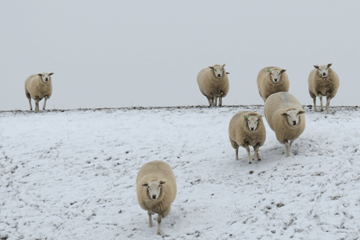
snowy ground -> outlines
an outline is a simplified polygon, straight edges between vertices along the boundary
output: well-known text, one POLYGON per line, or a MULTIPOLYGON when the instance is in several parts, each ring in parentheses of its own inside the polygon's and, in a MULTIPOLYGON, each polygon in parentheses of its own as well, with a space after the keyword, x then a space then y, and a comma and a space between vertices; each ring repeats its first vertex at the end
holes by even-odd
POLYGON ((235 152, 229 142, 227 130, 231 117, 240 110, 251 110, 263 113, 263 106, 243 106, 239 107, 208 108, 122 109, 55 111, 44 112, 37 114, 26 111, 0 112, 0 239, 212 239, 360 239, 360 111, 355 107, 331 107, 332 114, 315 113, 306 108, 306 130, 292 146, 292 156, 287 158, 284 153, 285 147, 278 142, 266 122, 267 138, 264 146, 259 149, 263 161, 248 165, 246 150, 240 147, 239 154, 240 160, 235 162, 235 152), (156 235, 156 226, 149 229, 147 213, 139 207, 136 196, 135 183, 137 172, 143 164, 152 160, 163 160, 171 165, 177 178, 178 192, 169 216, 162 220, 162 236, 156 235))

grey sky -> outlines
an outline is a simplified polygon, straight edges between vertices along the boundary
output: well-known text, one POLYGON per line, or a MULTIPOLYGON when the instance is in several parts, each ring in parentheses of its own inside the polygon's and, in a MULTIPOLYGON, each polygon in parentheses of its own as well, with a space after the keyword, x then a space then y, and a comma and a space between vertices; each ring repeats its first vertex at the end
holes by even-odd
POLYGON ((226 63, 226 69, 229 73, 230 91, 222 104, 264 104, 257 91, 256 76, 261 68, 273 65, 287 69, 290 82, 290 92, 296 96, 302 104, 313 104, 308 92, 308 76, 314 64, 326 64, 331 62, 340 79, 340 89, 330 105, 360 105, 358 70, 360 62, 360 13, 360 1, 194 1, 44 1, 2 1, 0 5, 0 43, 1 95, 0 110, 28 109, 28 103, 24 91, 24 81, 29 75, 40 72, 53 72, 53 96, 48 100, 47 108, 69 108, 143 106, 208 105, 207 100, 199 91, 196 78, 198 72, 209 65, 226 63))

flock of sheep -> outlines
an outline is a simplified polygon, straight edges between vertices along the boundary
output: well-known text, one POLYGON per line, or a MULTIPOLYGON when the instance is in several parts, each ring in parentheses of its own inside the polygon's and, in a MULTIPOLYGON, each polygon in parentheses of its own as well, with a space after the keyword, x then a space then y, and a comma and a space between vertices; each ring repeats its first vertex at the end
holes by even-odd
MULTIPOLYGON (((277 67, 267 67, 260 70, 257 77, 258 92, 264 101, 264 115, 271 129, 275 132, 277 140, 286 146, 287 156, 290 156, 290 149, 293 142, 301 135, 305 128, 305 112, 299 102, 289 91, 289 80, 285 70, 277 67)), ((160 225, 162 219, 168 215, 177 192, 177 188, 175 176, 169 164, 162 161, 152 161, 143 165, 138 173, 136 181, 136 189, 139 206, 148 212, 150 228, 153 224, 152 219, 152 214, 158 214, 157 220, 158 224, 157 234, 161 234, 160 225)), ((258 112, 242 111, 233 116, 230 122, 228 131, 230 142, 236 153, 236 160, 238 160, 238 151, 240 145, 247 150, 249 164, 256 159, 260 162, 259 148, 264 144, 266 137, 266 132, 262 117, 258 112), (253 146, 255 154, 251 156, 249 146, 253 146)), ((226 96, 229 90, 228 72, 225 71, 225 64, 221 65, 217 64, 203 69, 198 73, 197 80, 201 93, 207 98, 210 106, 217 106, 217 99, 222 107, 222 98, 226 96)), ((328 114, 330 101, 335 96, 339 87, 339 79, 335 71, 330 67, 332 63, 325 65, 314 65, 315 69, 311 71, 308 79, 310 95, 314 102, 314 111, 316 111, 316 97, 320 97, 321 111, 323 111, 322 96, 326 96, 327 100, 326 109, 328 114)), ((25 82, 25 92, 32 111, 31 98, 35 99, 35 112, 39 112, 39 101, 45 97, 43 108, 45 111, 46 101, 52 93, 51 73, 41 73, 29 76, 25 82)))

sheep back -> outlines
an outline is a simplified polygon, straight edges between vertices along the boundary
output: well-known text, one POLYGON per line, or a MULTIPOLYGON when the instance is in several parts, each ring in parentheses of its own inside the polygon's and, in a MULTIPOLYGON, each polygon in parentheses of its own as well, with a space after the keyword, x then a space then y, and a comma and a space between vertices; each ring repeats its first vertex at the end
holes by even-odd
POLYGON ((197 82, 199 86, 201 92, 204 96, 211 97, 225 97, 227 94, 229 90, 229 82, 226 70, 223 67, 223 76, 220 78, 215 77, 213 71, 213 70, 208 67, 203 69, 198 73, 197 78, 197 82))
POLYGON ((168 215, 170 211, 171 205, 175 198, 177 193, 177 188, 175 176, 169 164, 165 162, 161 161, 154 161, 146 163, 142 166, 138 173, 136 182, 136 186, 138 202, 142 209, 156 213, 161 214, 164 218, 168 215), (162 184, 162 188, 161 193, 159 197, 156 201, 151 200, 146 187, 142 186, 144 184, 150 181, 161 181, 159 180, 167 182, 164 184, 162 184))
POLYGON ((330 98, 336 97, 335 96, 339 87, 339 78, 337 74, 333 69, 329 67, 328 70, 328 76, 325 78, 319 76, 318 71, 317 69, 314 69, 310 72, 308 80, 309 89, 309 93, 312 98, 314 98, 319 95, 319 94, 326 97, 328 93, 330 98))
POLYGON ((295 140, 301 135, 305 128, 305 118, 304 114, 299 114, 299 124, 295 127, 291 126, 288 122, 286 117, 281 114, 290 110, 303 110, 302 106, 298 100, 291 94, 286 92, 279 92, 273 94, 267 98, 265 102, 264 109, 264 114, 267 121, 270 127, 275 133, 278 141, 283 144, 288 140, 295 140))
POLYGON ((230 122, 229 127, 229 138, 234 141, 240 146, 245 147, 246 145, 255 146, 257 145, 262 146, 266 139, 266 132, 264 124, 261 115, 255 112, 247 111, 241 111, 233 116, 230 122), (248 127, 246 119, 244 117, 245 115, 249 117, 250 116, 258 116, 259 120, 258 125, 255 131, 251 132, 248 127))
POLYGON ((43 82, 38 74, 35 74, 28 77, 25 82, 25 91, 28 98, 29 95, 32 99, 36 100, 36 99, 40 100, 47 96, 50 98, 52 94, 52 83, 51 76, 49 76, 49 81, 46 83, 43 82))
POLYGON ((281 74, 281 78, 278 83, 275 84, 271 79, 271 74, 268 70, 274 69, 279 70, 281 70, 281 68, 273 66, 269 66, 271 67, 266 67, 260 70, 257 77, 257 84, 260 96, 264 99, 264 103, 268 97, 272 94, 278 92, 288 92, 289 90, 289 80, 287 75, 285 71, 281 74))

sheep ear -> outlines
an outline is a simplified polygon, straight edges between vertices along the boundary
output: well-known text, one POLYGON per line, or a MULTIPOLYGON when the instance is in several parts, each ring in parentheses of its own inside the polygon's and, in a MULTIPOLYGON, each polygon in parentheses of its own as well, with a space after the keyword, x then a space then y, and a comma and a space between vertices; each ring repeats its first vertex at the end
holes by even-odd
POLYGON ((330 63, 326 66, 329 68, 332 64, 333 63, 330 63))
POLYGON ((299 111, 298 114, 304 114, 306 112, 304 111, 299 111))
POLYGON ((148 183, 146 183, 141 186, 148 187, 148 183))
POLYGON ((55 73, 52 72, 50 73, 49 74, 49 75, 53 75, 55 73))
POLYGON ((282 73, 286 71, 286 69, 283 69, 279 72, 282 73))
POLYGON ((318 65, 314 65, 314 68, 319 69, 319 66, 318 65))
POLYGON ((41 77, 44 76, 40 73, 37 75, 41 77))
POLYGON ((231 73, 227 72, 226 72, 227 75, 231 73))
POLYGON ((160 181, 160 184, 165 184, 167 182, 163 181, 160 181))
POLYGON ((284 116, 288 116, 289 115, 285 112, 280 115, 284 116))
POLYGON ((214 70, 214 67, 213 66, 209 66, 210 69, 214 70))
POLYGON ((227 64, 223 64, 222 67, 225 67, 226 65, 227 64))

